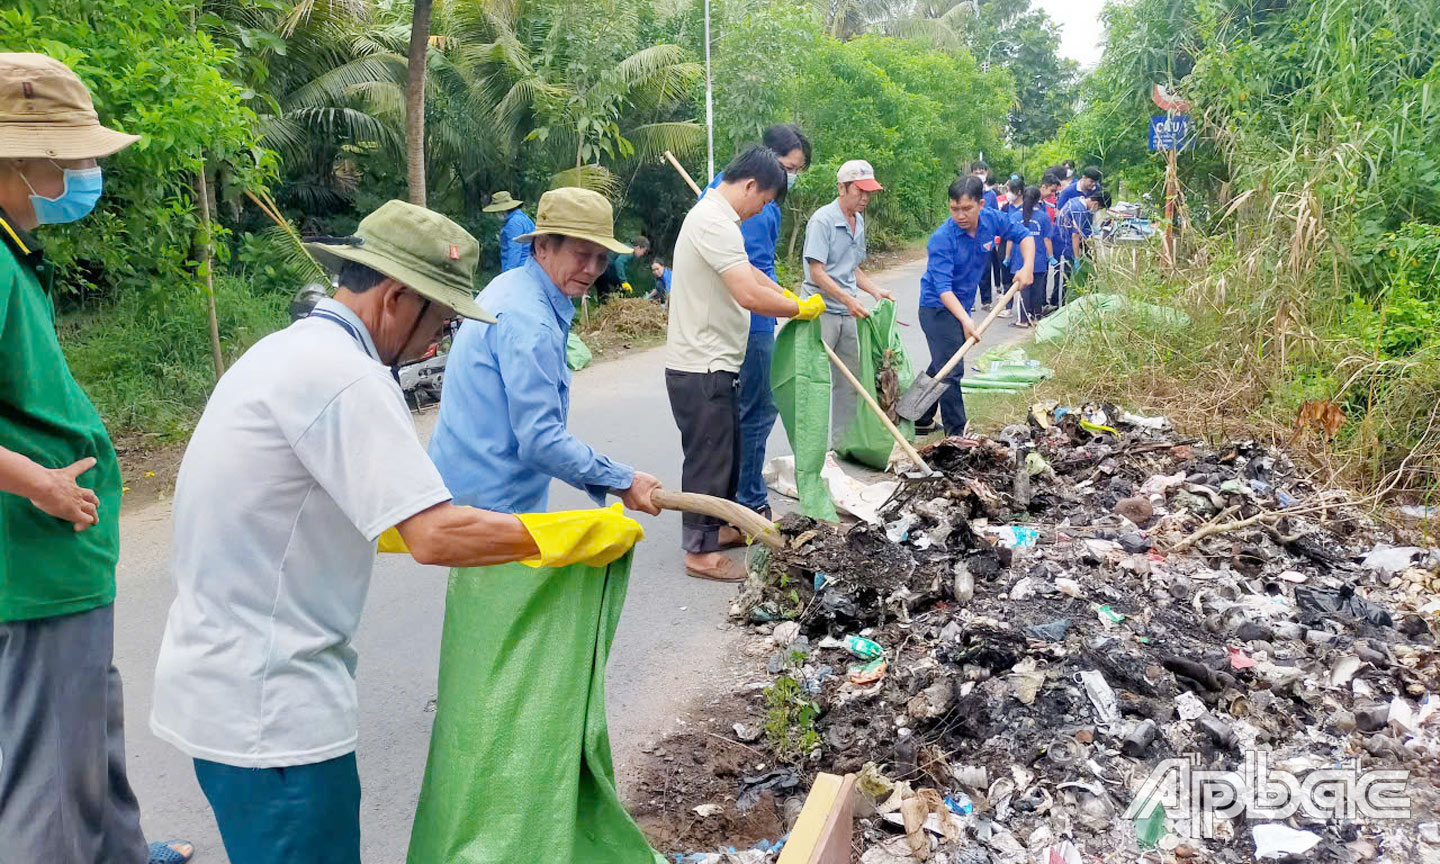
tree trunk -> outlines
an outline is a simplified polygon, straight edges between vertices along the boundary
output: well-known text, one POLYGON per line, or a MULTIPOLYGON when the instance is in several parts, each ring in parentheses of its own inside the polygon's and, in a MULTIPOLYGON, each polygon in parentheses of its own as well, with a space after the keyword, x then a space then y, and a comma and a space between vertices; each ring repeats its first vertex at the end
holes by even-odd
POLYGON ((217 382, 224 371, 223 355, 218 330, 218 322, 213 273, 213 246, 211 216, 211 199, 206 167, 202 165, 201 169, 197 174, 196 190, 201 209, 202 253, 201 266, 205 274, 208 305, 208 321, 213 363, 217 382))
POLYGON ((425 74, 433 0, 415 0, 408 56, 408 73, 406 93, 406 143, 409 202, 422 206, 426 205, 425 150, 425 74))

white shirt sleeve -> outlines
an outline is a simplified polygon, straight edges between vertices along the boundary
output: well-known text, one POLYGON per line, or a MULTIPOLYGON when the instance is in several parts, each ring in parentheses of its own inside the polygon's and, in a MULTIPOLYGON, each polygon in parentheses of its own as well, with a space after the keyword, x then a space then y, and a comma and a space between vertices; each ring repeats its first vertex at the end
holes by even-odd
POLYGON ((696 250, 709 267, 718 273, 722 274, 730 269, 749 263, 749 257, 745 250, 743 238, 739 226, 734 222, 717 220, 700 226, 693 239, 696 250))
POLYGON ((419 441, 411 417, 395 384, 377 375, 364 375, 339 393, 295 442, 294 448, 299 460, 367 540, 375 541, 385 530, 434 505, 453 498, 419 441))

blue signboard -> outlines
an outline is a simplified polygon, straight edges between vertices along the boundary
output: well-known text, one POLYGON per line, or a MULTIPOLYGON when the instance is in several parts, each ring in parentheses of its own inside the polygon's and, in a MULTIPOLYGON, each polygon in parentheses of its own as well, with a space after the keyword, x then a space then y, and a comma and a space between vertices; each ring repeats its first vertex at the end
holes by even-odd
POLYGON ((1183 150, 1192 148, 1195 142, 1190 129, 1190 119, 1188 115, 1179 114, 1168 116, 1152 116, 1149 131, 1149 149, 1153 151, 1158 150, 1183 150))

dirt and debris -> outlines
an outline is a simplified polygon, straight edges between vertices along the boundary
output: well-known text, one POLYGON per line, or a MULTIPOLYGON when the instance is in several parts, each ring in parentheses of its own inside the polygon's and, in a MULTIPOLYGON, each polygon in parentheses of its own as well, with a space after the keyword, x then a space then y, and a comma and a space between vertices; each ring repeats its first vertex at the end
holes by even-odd
MULTIPOLYGON (((652 839, 667 854, 746 847, 789 827, 810 778, 819 770, 862 777, 855 860, 951 862, 1248 861, 1288 855, 1327 861, 1440 861, 1436 782, 1440 769, 1440 550, 1408 545, 1337 491, 1312 486, 1281 451, 1249 440, 1215 445, 1177 435, 1167 422, 1096 404, 1076 410, 1044 404, 994 438, 946 438, 924 452, 940 476, 902 480, 876 524, 831 525, 792 514, 780 523, 790 545, 780 552, 752 554, 752 578, 732 604, 732 617, 753 629, 754 680, 709 719, 715 730, 674 744, 708 781, 671 777, 650 815, 705 809, 711 829, 652 839), (1297 810, 1203 808, 1165 799, 1185 770, 1230 772, 1245 803, 1243 777, 1259 763, 1287 777, 1259 790, 1342 789, 1340 796, 1293 797, 1297 810), (1408 812, 1376 815, 1365 794, 1369 770, 1401 771, 1408 812), (768 806, 778 825, 754 822, 768 806)), ((763 848, 684 860, 765 862, 775 857, 763 848)))

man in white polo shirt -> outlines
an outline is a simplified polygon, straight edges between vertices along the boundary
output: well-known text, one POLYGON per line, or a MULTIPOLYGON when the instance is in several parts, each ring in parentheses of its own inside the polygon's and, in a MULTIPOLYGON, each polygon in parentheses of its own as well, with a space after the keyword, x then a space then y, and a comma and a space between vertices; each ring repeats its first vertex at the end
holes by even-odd
MULTIPOLYGON (((682 490, 734 500, 738 481, 740 446, 737 387, 748 339, 751 313, 776 317, 814 319, 824 307, 820 298, 802 302, 751 266, 739 225, 787 189, 786 171, 773 151, 757 145, 738 155, 724 170, 723 181, 697 202, 685 219, 675 245, 667 345, 666 387, 675 419, 681 433, 684 458, 682 490)), ((682 520, 686 570, 696 577, 723 581, 744 581, 745 571, 719 551, 742 541, 738 533, 712 518, 686 513, 682 520)))
POLYGON ((416 560, 467 568, 512 561, 559 565, 592 557, 574 544, 577 535, 621 537, 633 544, 640 527, 612 510, 581 511, 579 533, 549 517, 513 516, 455 505, 418 439, 392 367, 427 350, 451 314, 494 322, 470 297, 479 244, 455 222, 422 207, 392 200, 362 221, 354 238, 338 244, 308 246, 322 263, 339 269, 339 289, 305 318, 255 344, 219 381, 185 453, 175 495, 173 571, 178 594, 168 617, 156 670, 151 729, 194 759, 197 780, 214 810, 231 864, 359 864, 359 786, 354 752, 358 735, 355 652, 350 644, 363 609, 380 534, 394 525, 416 560))

